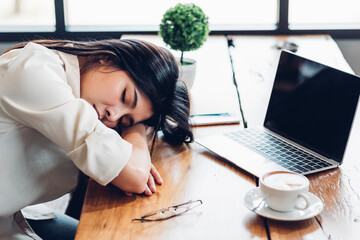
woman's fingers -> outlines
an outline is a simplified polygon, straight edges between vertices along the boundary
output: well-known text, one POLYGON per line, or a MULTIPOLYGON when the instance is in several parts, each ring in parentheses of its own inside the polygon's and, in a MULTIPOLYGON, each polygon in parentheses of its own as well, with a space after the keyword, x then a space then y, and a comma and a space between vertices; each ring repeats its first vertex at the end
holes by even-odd
POLYGON ((153 192, 157 191, 156 190, 156 187, 154 178, 151 173, 150 175, 149 173, 149 177, 147 185, 148 185, 149 189, 153 192))
POLYGON ((147 185, 144 192, 147 195, 151 195, 156 192, 156 186, 155 182, 162 185, 163 181, 159 173, 155 167, 151 163, 151 168, 147 185))
POLYGON ((160 174, 154 166, 155 165, 151 164, 151 168, 150 172, 153 177, 158 184, 160 185, 164 182, 163 181, 161 177, 160 174))
MULTIPOLYGON (((157 182, 160 186, 163 182, 163 181, 160 175, 160 174, 155 167, 151 164, 151 167, 149 176, 147 184, 145 188, 144 194, 148 196, 149 196, 153 195, 151 194, 156 192, 156 184, 157 182)), ((128 196, 132 196, 133 194, 134 193, 126 192, 124 193, 128 196)))
POLYGON ((144 194, 149 196, 152 195, 152 191, 150 189, 148 185, 146 185, 145 189, 144 194))

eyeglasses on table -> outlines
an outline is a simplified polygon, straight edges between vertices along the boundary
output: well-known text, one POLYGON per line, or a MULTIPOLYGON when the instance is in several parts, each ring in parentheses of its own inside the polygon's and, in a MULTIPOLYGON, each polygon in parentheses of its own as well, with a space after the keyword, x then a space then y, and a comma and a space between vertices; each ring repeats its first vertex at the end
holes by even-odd
POLYGON ((202 200, 193 200, 195 201, 190 200, 190 201, 180 204, 161 209, 148 213, 144 215, 139 218, 132 219, 132 221, 148 222, 155 221, 161 221, 169 219, 178 216, 187 212, 190 210, 203 204, 202 200))

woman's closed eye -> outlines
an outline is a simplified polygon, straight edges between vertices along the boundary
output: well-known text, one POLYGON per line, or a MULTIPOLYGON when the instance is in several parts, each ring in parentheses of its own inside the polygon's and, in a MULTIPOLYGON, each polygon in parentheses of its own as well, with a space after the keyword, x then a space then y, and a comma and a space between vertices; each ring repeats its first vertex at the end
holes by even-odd
POLYGON ((122 94, 122 99, 121 99, 123 104, 124 103, 125 103, 126 90, 125 88, 122 94))

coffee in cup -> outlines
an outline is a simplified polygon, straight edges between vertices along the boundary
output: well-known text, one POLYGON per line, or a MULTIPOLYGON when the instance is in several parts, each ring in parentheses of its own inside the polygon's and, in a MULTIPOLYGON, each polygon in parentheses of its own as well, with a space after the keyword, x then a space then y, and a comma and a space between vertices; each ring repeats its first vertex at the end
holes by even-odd
POLYGON ((307 208, 310 204, 308 193, 309 183, 308 179, 304 176, 293 172, 281 171, 276 171, 264 174, 260 179, 260 189, 265 201, 270 208, 277 211, 286 212, 294 210, 303 210, 307 208))

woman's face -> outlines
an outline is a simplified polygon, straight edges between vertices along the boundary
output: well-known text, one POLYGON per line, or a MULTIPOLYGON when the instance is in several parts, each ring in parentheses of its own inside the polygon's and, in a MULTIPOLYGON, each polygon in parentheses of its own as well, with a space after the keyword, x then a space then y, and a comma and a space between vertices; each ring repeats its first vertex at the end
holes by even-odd
POLYGON ((98 119, 109 128, 115 128, 119 122, 121 127, 128 127, 148 119, 153 115, 152 105, 149 99, 135 84, 128 74, 124 71, 107 66, 100 66, 96 68, 91 69, 82 76, 81 79, 80 97, 92 105, 98 115, 98 119))

